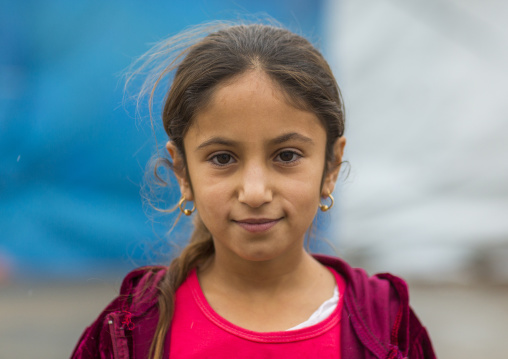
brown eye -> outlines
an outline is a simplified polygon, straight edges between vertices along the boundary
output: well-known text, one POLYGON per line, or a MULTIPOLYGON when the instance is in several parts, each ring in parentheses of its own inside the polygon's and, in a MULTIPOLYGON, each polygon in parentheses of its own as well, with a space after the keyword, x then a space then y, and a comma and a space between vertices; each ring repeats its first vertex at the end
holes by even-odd
POLYGON ((279 154, 279 156, 280 160, 284 162, 289 162, 295 160, 296 154, 295 152, 289 151, 284 151, 279 154))
POLYGON ((212 159, 212 162, 218 165, 226 165, 230 163, 231 163, 232 159, 233 159, 231 155, 226 153, 216 154, 212 159))

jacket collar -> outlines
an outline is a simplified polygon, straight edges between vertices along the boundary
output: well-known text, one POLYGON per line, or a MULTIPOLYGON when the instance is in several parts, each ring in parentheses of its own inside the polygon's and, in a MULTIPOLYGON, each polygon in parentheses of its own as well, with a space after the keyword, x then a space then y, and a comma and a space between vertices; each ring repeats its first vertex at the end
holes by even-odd
MULTIPOLYGON (((313 255, 319 262, 334 269, 345 279, 346 287, 342 317, 341 332, 341 339, 344 346, 343 353, 347 357, 356 357, 366 348, 378 358, 403 358, 408 350, 409 322, 409 309, 407 285, 403 280, 388 274, 382 274, 371 277, 362 269, 352 268, 343 260, 333 257, 322 255, 313 255), (364 346, 346 346, 359 340, 364 346)), ((158 285, 163 278, 167 270, 166 266, 151 266, 137 269, 128 274, 122 283, 121 295, 124 299, 124 309, 131 313, 134 321, 141 320, 149 312, 157 313, 158 285)), ((169 340, 166 340, 165 350, 169 354, 169 340)))

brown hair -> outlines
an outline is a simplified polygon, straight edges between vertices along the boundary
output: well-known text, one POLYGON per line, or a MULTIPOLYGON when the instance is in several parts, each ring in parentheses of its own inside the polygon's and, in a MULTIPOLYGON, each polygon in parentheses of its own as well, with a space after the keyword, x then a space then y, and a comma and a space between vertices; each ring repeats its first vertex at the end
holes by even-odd
MULTIPOLYGON (((183 141, 185 135, 192 124, 196 114, 206 104, 217 85, 247 71, 256 69, 265 72, 281 89, 293 106, 313 112, 322 122, 327 133, 325 173, 336 163, 333 150, 335 142, 344 133, 344 110, 340 90, 329 66, 321 54, 304 38, 280 27, 268 25, 253 24, 249 25, 219 25, 219 29, 210 33, 202 39, 187 47, 165 65, 151 68, 160 72, 150 88, 150 109, 154 94, 161 80, 176 68, 175 75, 165 99, 162 115, 164 129, 182 157, 184 167, 186 162, 183 141)), ((190 270, 198 266, 213 255, 214 247, 211 235, 196 213, 194 220, 195 227, 188 244, 179 255, 172 261, 164 278, 159 285, 159 308, 160 316, 149 354, 150 358, 162 359, 165 338, 173 315, 175 292, 185 279, 190 270)), ((152 54, 164 48, 177 47, 182 50, 181 35, 177 40, 173 39, 158 46, 152 54)), ((161 164, 168 166, 174 171, 185 171, 186 168, 174 168, 169 160, 165 159, 154 168, 157 177, 157 166, 161 164)), ((146 69, 152 60, 150 55, 144 59, 140 69, 146 69)))

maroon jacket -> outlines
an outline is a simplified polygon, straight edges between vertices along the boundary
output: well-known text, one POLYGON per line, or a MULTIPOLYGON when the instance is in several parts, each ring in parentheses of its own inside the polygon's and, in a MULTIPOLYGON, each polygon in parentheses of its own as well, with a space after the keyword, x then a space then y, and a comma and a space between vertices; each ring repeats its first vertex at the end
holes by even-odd
MULTIPOLYGON (((345 359, 401 359, 405 358, 416 359, 436 359, 428 334, 409 306, 407 285, 403 280, 389 274, 380 274, 369 278, 364 270, 352 268, 342 260, 331 257, 316 255, 315 257, 323 264, 331 267, 343 276, 346 282, 341 322, 341 342, 342 350, 341 357, 345 359)), ((119 296, 111 302, 91 326, 85 330, 74 350, 71 358, 130 359, 146 359, 158 320, 157 295, 157 284, 166 272, 166 266, 139 268, 128 274, 122 284, 119 296)), ((165 344, 166 358, 169 352, 169 339, 165 344)))

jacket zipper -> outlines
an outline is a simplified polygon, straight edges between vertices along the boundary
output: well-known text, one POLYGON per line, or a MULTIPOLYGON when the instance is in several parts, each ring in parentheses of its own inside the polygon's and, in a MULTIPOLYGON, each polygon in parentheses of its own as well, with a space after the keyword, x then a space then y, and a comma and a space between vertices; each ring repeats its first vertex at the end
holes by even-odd
MULTIPOLYGON (((108 317, 108 322, 109 330, 111 337, 113 352, 113 359, 122 359, 119 355, 118 344, 118 340, 117 331, 118 329, 115 324, 115 315, 113 314, 109 314, 108 317)), ((120 330, 123 328, 119 328, 120 330)))

